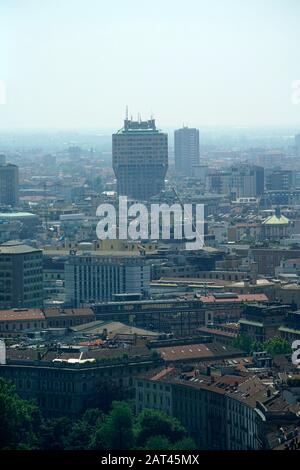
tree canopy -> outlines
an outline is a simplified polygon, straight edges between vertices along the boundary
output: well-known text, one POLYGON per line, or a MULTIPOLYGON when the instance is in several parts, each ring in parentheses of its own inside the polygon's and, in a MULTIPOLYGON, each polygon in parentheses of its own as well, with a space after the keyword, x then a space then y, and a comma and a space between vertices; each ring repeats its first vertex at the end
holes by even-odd
POLYGON ((256 351, 266 351, 273 356, 279 354, 287 354, 291 353, 291 346, 289 342, 285 339, 278 336, 275 336, 265 341, 260 341, 251 339, 248 335, 241 333, 233 340, 233 346, 234 346, 250 354, 256 351))
POLYGON ((11 383, 0 377, 0 449, 35 449, 38 445, 38 441, 36 433, 36 429, 39 427, 41 418, 38 407, 34 403, 21 399, 15 390, 15 386, 11 383))
POLYGON ((146 409, 135 416, 129 403, 125 401, 113 401, 110 410, 106 413, 96 408, 89 408, 79 419, 73 419, 66 417, 44 418, 41 414, 37 405, 23 399, 16 393, 14 385, 0 377, 0 449, 10 449, 83 450, 87 449, 104 450, 127 450, 134 449, 157 450, 192 450, 196 449, 195 443, 188 435, 186 430, 178 420, 161 411, 153 409, 146 409))

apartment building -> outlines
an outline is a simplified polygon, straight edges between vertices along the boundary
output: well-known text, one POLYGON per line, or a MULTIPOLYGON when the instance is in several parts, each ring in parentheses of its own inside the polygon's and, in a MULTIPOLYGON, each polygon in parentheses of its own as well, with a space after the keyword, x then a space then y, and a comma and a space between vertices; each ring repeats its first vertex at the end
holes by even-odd
POLYGON ((38 308, 43 306, 43 268, 42 251, 19 242, 7 242, 4 244, 0 245, 0 308, 4 309, 15 308, 38 308))

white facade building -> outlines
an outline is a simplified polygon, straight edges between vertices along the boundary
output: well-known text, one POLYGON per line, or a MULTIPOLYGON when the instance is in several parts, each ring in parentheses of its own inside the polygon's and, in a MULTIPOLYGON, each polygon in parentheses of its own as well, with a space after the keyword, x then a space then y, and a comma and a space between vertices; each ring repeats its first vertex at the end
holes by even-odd
POLYGON ((148 297, 150 282, 150 267, 142 256, 122 253, 118 255, 114 254, 84 253, 78 254, 70 255, 65 265, 65 281, 66 303, 73 307, 79 307, 89 303, 113 300, 115 294, 140 294, 144 297, 148 297))

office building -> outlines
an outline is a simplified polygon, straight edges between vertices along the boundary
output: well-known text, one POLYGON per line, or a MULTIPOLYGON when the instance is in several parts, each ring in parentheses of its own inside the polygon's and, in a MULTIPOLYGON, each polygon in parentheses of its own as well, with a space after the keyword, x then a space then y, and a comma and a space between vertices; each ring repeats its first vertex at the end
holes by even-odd
POLYGON ((290 306, 281 303, 262 304, 258 303, 251 305, 247 305, 239 322, 241 334, 245 334, 253 340, 256 340, 262 342, 274 337, 279 336, 278 329, 282 324, 288 311, 290 310, 290 306))
POLYGON ((138 200, 147 200, 164 189, 164 183, 168 165, 168 139, 167 135, 156 128, 155 120, 151 119, 147 121, 133 121, 126 118, 124 122, 124 127, 112 136, 112 149, 113 167, 117 181, 117 190, 119 195, 123 195, 138 200))
POLYGON ((113 300, 115 295, 124 293, 129 294, 138 294, 145 297, 148 296, 150 280, 150 265, 146 264, 145 259, 141 256, 123 252, 118 255, 114 253, 86 253, 70 255, 65 264, 65 279, 66 303, 72 307, 79 307, 91 303, 113 300))
POLYGON ((175 166, 176 172, 192 176, 194 173, 193 167, 199 164, 199 129, 184 127, 180 129, 174 131, 174 137, 175 161, 175 166))
POLYGON ((266 175, 266 190, 277 191, 288 191, 292 188, 293 184, 293 171, 291 170, 273 170, 266 175))
POLYGON ((0 309, 19 308, 28 308, 41 307, 43 304, 43 270, 42 251, 26 245, 16 242, 8 242, 0 246, 0 309))
POLYGON ((259 166, 247 164, 240 164, 231 166, 231 180, 230 184, 231 194, 237 198, 244 197, 254 197, 261 196, 264 191, 264 168, 259 166))
POLYGON ((18 203, 19 197, 18 193, 19 189, 19 171, 18 166, 12 164, 6 163, 5 155, 0 155, 0 204, 5 205, 16 206, 18 203))
POLYGON ((109 320, 118 321, 123 321, 129 324, 133 321, 135 326, 142 328, 153 329, 157 331, 172 333, 179 337, 193 335, 197 335, 199 327, 204 325, 205 321, 205 309, 198 299, 185 300, 181 299, 169 299, 126 301, 118 301, 95 304, 94 309, 97 319, 105 321, 109 320))
POLYGON ((226 171, 210 170, 207 175, 206 178, 206 184, 207 190, 213 193, 222 194, 230 194, 231 173, 226 171))

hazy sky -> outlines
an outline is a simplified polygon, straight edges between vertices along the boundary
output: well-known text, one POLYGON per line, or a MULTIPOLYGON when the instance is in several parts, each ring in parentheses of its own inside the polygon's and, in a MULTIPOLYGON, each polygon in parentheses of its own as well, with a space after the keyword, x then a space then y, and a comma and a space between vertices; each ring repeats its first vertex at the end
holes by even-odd
POLYGON ((159 126, 181 126, 183 122, 191 126, 213 126, 300 125, 300 104, 293 104, 291 98, 291 83, 300 79, 300 0, 65 0, 0 0, 0 79, 6 82, 7 103, 0 105, 0 128, 72 128, 80 127, 121 128, 126 103, 135 118, 139 111, 146 119, 152 112, 159 126))

